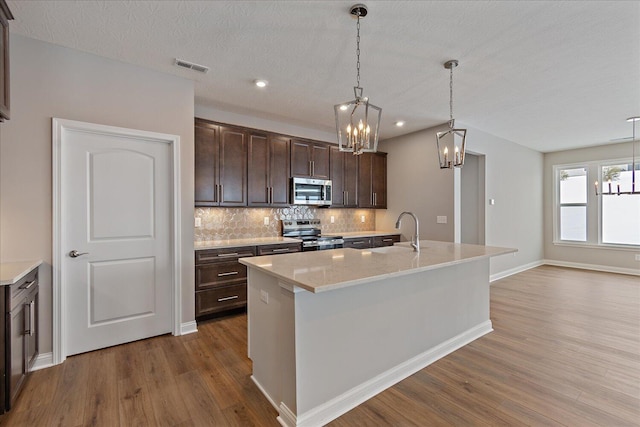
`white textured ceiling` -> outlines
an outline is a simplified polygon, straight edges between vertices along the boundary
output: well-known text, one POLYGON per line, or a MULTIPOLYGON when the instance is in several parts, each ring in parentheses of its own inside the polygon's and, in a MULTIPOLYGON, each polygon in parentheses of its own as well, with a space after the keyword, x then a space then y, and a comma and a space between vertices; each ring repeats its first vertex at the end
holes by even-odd
MULTIPOLYGON (((371 102, 383 108, 382 139, 438 125, 448 120, 448 71, 441 66, 447 59, 459 59, 460 65, 454 72, 454 115, 462 123, 543 152, 600 144, 631 136, 631 125, 624 120, 640 113, 640 1, 374 1, 368 0, 369 15, 361 21, 361 84, 371 102), (396 120, 406 120, 405 128, 394 127, 396 120)), ((352 99, 355 82, 355 20, 348 14, 352 1, 36 1, 7 1, 15 17, 11 32, 195 80, 196 104, 278 120, 326 131, 334 129, 333 105, 352 99), (173 66, 175 57, 211 67, 206 76, 173 66), (270 81, 265 90, 257 90, 251 82, 258 77, 270 81)))

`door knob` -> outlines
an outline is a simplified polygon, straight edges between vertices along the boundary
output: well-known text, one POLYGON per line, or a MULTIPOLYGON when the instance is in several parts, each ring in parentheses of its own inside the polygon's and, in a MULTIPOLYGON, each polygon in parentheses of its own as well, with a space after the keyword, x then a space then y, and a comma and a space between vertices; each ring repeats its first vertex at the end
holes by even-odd
POLYGON ((83 255, 88 254, 88 252, 79 253, 77 250, 71 250, 68 255, 73 258, 76 258, 83 255))

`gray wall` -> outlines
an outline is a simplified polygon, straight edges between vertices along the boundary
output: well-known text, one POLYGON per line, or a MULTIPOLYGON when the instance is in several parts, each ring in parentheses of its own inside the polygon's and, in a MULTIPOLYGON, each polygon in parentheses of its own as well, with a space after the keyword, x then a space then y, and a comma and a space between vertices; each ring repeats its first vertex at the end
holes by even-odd
POLYGON ((12 34, 11 39, 11 120, 0 125, 0 262, 42 259, 40 287, 40 352, 52 352, 52 148, 51 125, 53 117, 179 135, 181 139, 182 219, 182 282, 183 322, 194 320, 193 179, 193 137, 194 93, 191 81, 12 34))
MULTIPOLYGON (((486 181, 485 208, 485 245, 511 247, 520 250, 516 254, 496 257, 491 260, 491 274, 496 277, 535 265, 543 260, 543 155, 538 152, 467 126, 468 131, 467 138, 467 150, 485 156, 486 181), (488 205, 488 199, 496 199, 496 205, 488 205)), ((380 142, 381 150, 389 153, 388 169, 389 207, 387 213, 378 213, 376 219, 378 228, 392 228, 398 214, 404 210, 410 210, 417 214, 421 222, 421 239, 454 241, 454 171, 439 169, 435 144, 435 133, 445 127, 441 126, 380 142), (448 224, 436 224, 436 215, 448 215, 448 224)), ((405 238, 411 233, 411 223, 403 221, 402 233, 405 238)))
MULTIPOLYGON (((545 193, 544 218, 544 248, 545 258, 551 262, 562 264, 565 263, 607 267, 624 271, 629 270, 640 274, 640 262, 635 261, 635 254, 640 253, 640 249, 625 249, 571 246, 564 244, 554 244, 553 227, 553 166, 557 165, 625 158, 631 157, 633 150, 632 143, 610 144, 594 147, 548 153, 544 154, 544 183, 545 193)), ((597 205, 590 205, 594 215, 597 209, 597 205)), ((597 228, 588 230, 590 234, 597 233, 597 228)), ((638 162, 638 152, 636 158, 638 162)))

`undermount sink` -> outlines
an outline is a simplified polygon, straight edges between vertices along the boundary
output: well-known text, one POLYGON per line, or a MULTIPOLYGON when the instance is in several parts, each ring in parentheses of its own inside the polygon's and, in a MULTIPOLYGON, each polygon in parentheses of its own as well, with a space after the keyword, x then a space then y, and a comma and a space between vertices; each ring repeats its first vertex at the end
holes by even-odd
POLYGON ((391 253, 408 253, 413 252, 413 248, 407 244, 406 245, 401 243, 397 245, 381 247, 369 249, 371 252, 378 253, 386 254, 391 253))

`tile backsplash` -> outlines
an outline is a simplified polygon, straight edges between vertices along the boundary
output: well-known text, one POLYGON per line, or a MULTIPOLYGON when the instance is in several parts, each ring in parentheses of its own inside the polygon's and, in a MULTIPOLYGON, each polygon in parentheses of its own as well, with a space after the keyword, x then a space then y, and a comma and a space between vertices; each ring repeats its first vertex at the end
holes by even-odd
POLYGON ((195 241, 204 241, 262 237, 276 237, 281 235, 281 219, 310 219, 317 218, 322 221, 322 232, 327 233, 336 233, 375 230, 375 210, 369 209, 340 209, 320 208, 304 206, 292 206, 281 208, 195 208, 195 218, 201 218, 201 227, 195 227, 195 241), (265 225, 265 218, 268 218, 268 225, 265 225), (334 222, 330 223, 333 216, 334 222))

